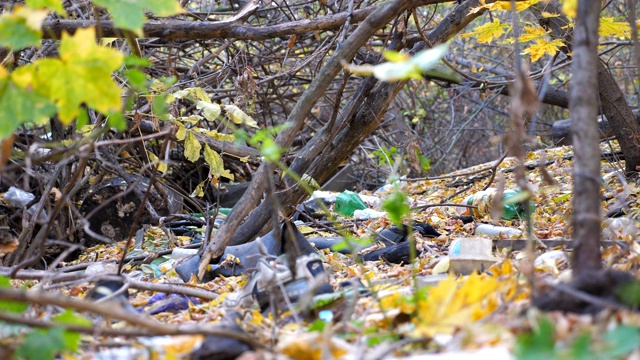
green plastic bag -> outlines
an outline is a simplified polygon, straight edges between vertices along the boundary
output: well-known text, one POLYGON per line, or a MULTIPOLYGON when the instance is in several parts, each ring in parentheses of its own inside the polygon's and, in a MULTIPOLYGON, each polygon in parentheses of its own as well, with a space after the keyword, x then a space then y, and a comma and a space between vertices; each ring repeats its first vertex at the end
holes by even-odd
POLYGON ((338 213, 344 216, 352 216, 356 210, 362 210, 367 208, 367 207, 357 193, 350 191, 346 190, 338 195, 336 199, 335 206, 334 210, 338 213))

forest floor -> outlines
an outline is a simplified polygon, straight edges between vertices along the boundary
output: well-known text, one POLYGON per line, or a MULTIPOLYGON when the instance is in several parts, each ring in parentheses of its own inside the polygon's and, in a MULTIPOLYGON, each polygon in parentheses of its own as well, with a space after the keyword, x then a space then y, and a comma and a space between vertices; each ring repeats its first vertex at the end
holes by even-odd
MULTIPOLYGON (((483 189, 491 179, 490 164, 480 165, 431 180, 401 182, 403 190, 409 195, 412 207, 411 222, 431 224, 441 235, 433 239, 415 234, 418 259, 413 266, 381 260, 358 262, 351 256, 323 249, 319 253, 334 291, 334 295, 314 301, 312 310, 288 309, 282 302, 276 316, 268 309, 262 312, 257 306, 239 309, 237 324, 255 343, 242 359, 279 358, 306 359, 359 358, 456 359, 471 355, 495 359, 524 358, 640 358, 640 313, 621 306, 608 306, 593 315, 540 311, 532 305, 532 298, 570 279, 570 221, 572 193, 572 149, 567 146, 528 153, 526 175, 533 194, 531 201, 536 206, 531 218, 533 234, 537 240, 533 254, 525 249, 527 222, 523 220, 492 220, 490 214, 480 212, 471 222, 463 223, 454 206, 434 206, 443 203, 461 204, 467 196, 483 189), (511 242, 505 236, 494 238, 492 254, 494 264, 464 277, 450 271, 449 245, 457 238, 473 238, 476 225, 486 223, 522 230, 524 235, 511 242), (362 285, 361 291, 347 291, 340 285, 356 277, 362 285)), ((201 285, 191 278, 188 289, 200 288, 211 295, 208 299, 182 296, 182 302, 135 285, 133 281, 155 284, 183 284, 175 270, 176 260, 167 254, 141 262, 128 262, 123 271, 131 280, 130 302, 143 317, 150 317, 167 326, 192 326, 215 325, 227 317, 230 309, 223 304, 226 297, 241 290, 249 276, 219 277, 201 285)), ((640 276, 640 251, 635 220, 640 208, 636 201, 640 188, 636 182, 626 182, 614 172, 625 167, 619 162, 602 159, 602 203, 605 213, 627 202, 622 218, 607 218, 604 226, 602 256, 605 267, 631 273, 637 280, 640 276)), ((147 336, 143 337, 117 336, 119 331, 136 328, 126 318, 99 323, 97 329, 115 329, 114 335, 85 334, 76 354, 65 353, 63 358, 185 358, 204 343, 221 339, 199 335, 147 336)), ((392 225, 386 216, 376 219, 361 220, 338 216, 332 223, 310 222, 297 226, 312 244, 315 237, 338 236, 332 229, 357 238, 371 238, 373 234, 392 225)), ((61 270, 82 270, 83 264, 109 272, 123 253, 125 241, 114 245, 100 245, 89 249, 74 262, 62 264, 61 270)), ((191 237, 180 235, 171 240, 158 226, 146 229, 142 245, 131 249, 130 256, 150 254, 190 244, 191 237)), ((493 186, 503 181, 505 189, 515 189, 514 173, 515 159, 507 158, 499 166, 493 186)), ((67 296, 82 298, 92 287, 86 281, 59 288, 67 296)), ((51 313, 46 306, 30 309, 36 318, 51 313)), ((34 287, 39 281, 11 280, 14 286, 34 287)), ((614 154, 616 150, 603 143, 602 154, 614 154)), ((384 192, 362 194, 384 198, 384 192)), ((185 286, 176 286, 175 294, 181 294, 185 286)), ((374 243, 373 250, 383 246, 374 243)))

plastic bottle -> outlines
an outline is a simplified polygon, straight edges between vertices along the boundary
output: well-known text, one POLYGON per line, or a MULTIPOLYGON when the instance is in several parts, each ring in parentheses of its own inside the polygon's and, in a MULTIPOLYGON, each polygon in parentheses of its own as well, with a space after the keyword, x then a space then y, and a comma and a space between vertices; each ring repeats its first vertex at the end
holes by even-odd
MULTIPOLYGON (((462 204, 476 206, 477 208, 460 207, 456 208, 457 213, 462 216, 466 216, 483 217, 491 212, 491 205, 494 197, 497 191, 494 187, 486 190, 478 192, 465 198, 462 204)), ((503 205, 503 213, 502 218, 506 220, 522 218, 526 214, 524 202, 516 203, 503 205)), ((503 194, 503 203, 510 198, 519 194, 521 190, 505 190, 503 194)), ((530 212, 535 211, 535 205, 531 202, 529 202, 530 212)))
POLYGON ((497 237, 516 238, 522 236, 522 231, 518 229, 507 227, 496 226, 489 224, 479 224, 475 230, 475 235, 486 235, 490 237, 497 237))

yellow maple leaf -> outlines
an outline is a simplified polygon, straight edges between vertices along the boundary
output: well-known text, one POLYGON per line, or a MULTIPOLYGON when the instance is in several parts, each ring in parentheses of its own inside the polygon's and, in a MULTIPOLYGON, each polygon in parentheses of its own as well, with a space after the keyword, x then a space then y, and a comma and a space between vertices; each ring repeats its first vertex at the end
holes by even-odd
POLYGON ((605 37, 611 36, 622 37, 629 37, 631 29, 627 21, 616 21, 616 18, 612 17, 600 17, 599 35, 605 37))
POLYGON ((510 25, 501 23, 497 18, 494 18, 493 22, 486 23, 477 27, 472 31, 462 35, 463 38, 476 37, 479 43, 491 43, 495 39, 501 36, 506 32, 510 31, 510 25))
POLYGON ((74 35, 63 33, 60 48, 60 59, 51 58, 40 59, 33 63, 16 70, 12 75, 15 82, 24 88, 31 87, 36 92, 54 101, 58 108, 59 116, 62 123, 68 124, 79 115, 81 104, 85 104, 104 114, 117 111, 120 107, 122 90, 112 78, 110 74, 121 66, 124 58, 124 54, 115 50, 98 46, 95 41, 95 28, 77 29, 74 35))
MULTIPOLYGON (((470 9, 470 14, 475 13, 483 9, 490 11, 507 10, 512 10, 511 3, 510 1, 497 1, 487 4, 485 0, 480 0, 481 6, 470 9)), ((539 2, 539 0, 529 0, 527 1, 520 1, 516 2, 516 12, 520 12, 539 2)))
POLYGON ((547 33, 542 27, 534 25, 530 26, 525 26, 523 30, 525 31, 520 35, 519 40, 521 42, 527 42, 539 39, 545 36, 547 33))
POLYGON ((547 41, 546 39, 540 39, 523 51, 523 54, 531 54, 531 62, 536 61, 546 54, 553 56, 558 52, 560 48, 564 46, 564 43, 559 39, 555 39, 551 41, 547 41))
POLYGON ((483 318, 495 310, 499 304, 499 294, 509 290, 506 286, 513 283, 500 281, 496 278, 485 275, 472 274, 468 277, 459 281, 452 277, 447 278, 429 290, 426 299, 420 299, 417 304, 417 316, 413 320, 416 336, 432 336, 436 334, 451 334, 455 328, 483 318))
POLYGON ((561 16, 559 15, 561 14, 546 12, 547 11, 542 11, 541 14, 543 18, 553 18, 561 16))
POLYGON ((562 11, 567 17, 571 18, 575 18, 576 16, 578 4, 578 0, 562 0, 562 11))

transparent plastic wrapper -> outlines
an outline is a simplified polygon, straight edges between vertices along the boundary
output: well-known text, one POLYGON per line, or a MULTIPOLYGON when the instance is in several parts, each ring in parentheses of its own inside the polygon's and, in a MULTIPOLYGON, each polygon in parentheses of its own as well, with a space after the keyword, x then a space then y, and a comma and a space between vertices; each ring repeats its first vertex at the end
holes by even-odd
POLYGON ((634 241, 638 239, 638 235, 639 231, 635 220, 621 217, 622 218, 608 218, 603 221, 602 240, 610 240, 614 241, 617 240, 634 241))
MULTIPOLYGON (((491 206, 493 199, 497 192, 495 188, 491 188, 483 191, 478 192, 465 198, 462 204, 476 206, 477 208, 458 207, 456 210, 460 216, 472 216, 480 218, 491 213, 491 206)), ((524 202, 507 204, 509 199, 520 194, 520 190, 505 190, 503 194, 503 211, 502 218, 506 220, 516 219, 524 217, 526 211, 524 202)), ((535 205, 531 202, 529 202, 529 207, 532 214, 535 210, 535 205)))

